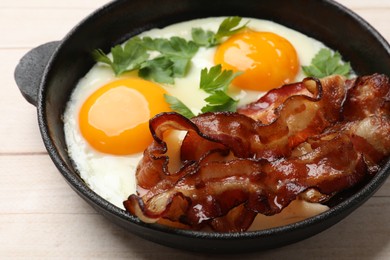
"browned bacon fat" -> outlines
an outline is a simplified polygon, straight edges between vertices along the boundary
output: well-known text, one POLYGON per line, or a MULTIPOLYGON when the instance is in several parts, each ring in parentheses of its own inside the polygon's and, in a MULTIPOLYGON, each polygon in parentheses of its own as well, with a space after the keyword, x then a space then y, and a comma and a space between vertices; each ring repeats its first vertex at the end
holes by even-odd
POLYGON ((256 214, 274 215, 278 213, 292 201, 299 198, 312 202, 324 202, 339 192, 350 188, 376 173, 379 169, 381 162, 390 154, 389 79, 385 76, 376 74, 349 80, 336 75, 319 80, 308 78, 301 82, 284 86, 270 91, 256 102, 239 109, 237 113, 207 113, 189 120, 175 113, 163 113, 150 120, 150 127, 154 140, 153 144, 147 148, 139 165, 136 176, 139 188, 139 194, 130 196, 124 203, 127 210, 146 222, 163 224, 181 228, 199 229, 207 225, 219 232, 244 231, 250 226, 256 214), (182 143, 180 155, 181 167, 171 172, 168 166, 167 146, 164 140, 165 134, 172 130, 180 130, 188 132, 182 143))

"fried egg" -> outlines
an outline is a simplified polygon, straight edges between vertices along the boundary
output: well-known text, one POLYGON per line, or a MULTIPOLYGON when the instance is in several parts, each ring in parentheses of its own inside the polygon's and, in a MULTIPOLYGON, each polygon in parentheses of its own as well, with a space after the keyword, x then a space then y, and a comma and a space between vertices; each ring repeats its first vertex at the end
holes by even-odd
MULTIPOLYGON (((143 151, 152 141, 148 128, 149 119, 160 112, 171 111, 164 99, 164 94, 168 94, 179 99, 196 114, 200 113, 202 107, 206 104, 204 99, 209 95, 199 88, 201 70, 220 64, 225 69, 243 72, 234 81, 227 94, 239 101, 238 106, 243 105, 256 100, 268 90, 285 84, 302 80, 304 76, 301 67, 310 65, 312 59, 320 49, 326 47, 320 42, 274 22, 250 18, 242 18, 249 22, 246 29, 226 39, 218 46, 209 48, 201 47, 192 59, 190 68, 185 78, 175 78, 175 84, 160 84, 140 78, 133 72, 116 77, 112 70, 106 64, 98 63, 77 83, 68 103, 63 117, 65 136, 69 154, 80 176, 92 190, 111 203, 123 209, 123 202, 131 194, 136 193, 135 172, 143 151)), ((176 24, 160 29, 153 29, 139 35, 140 37, 149 36, 153 38, 169 38, 175 35, 190 40, 192 27, 216 32, 224 17, 193 20, 176 24)), ((174 138, 170 146, 177 154, 179 149, 173 147, 180 147, 180 138, 174 138)), ((305 217, 317 214, 317 209, 310 213, 305 212, 305 217)))

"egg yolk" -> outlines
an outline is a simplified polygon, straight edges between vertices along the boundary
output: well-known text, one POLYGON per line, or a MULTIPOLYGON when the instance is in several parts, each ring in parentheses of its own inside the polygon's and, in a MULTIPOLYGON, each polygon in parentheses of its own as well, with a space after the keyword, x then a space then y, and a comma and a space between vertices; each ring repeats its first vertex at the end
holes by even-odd
POLYGON ((167 92, 157 84, 138 78, 128 78, 114 81, 102 87, 92 94, 83 104, 79 113, 79 123, 81 134, 93 148, 101 152, 116 155, 123 155, 141 152, 152 142, 152 137, 149 131, 148 124, 149 119, 160 112, 170 111, 169 105, 165 101, 163 95, 167 92))
POLYGON ((235 34, 217 48, 214 58, 215 64, 221 64, 223 69, 244 72, 240 76, 236 77, 233 83, 238 88, 262 91, 266 91, 281 86, 294 80, 299 70, 299 60, 295 49, 289 41, 275 33, 267 32, 246 31, 241 33, 235 34))

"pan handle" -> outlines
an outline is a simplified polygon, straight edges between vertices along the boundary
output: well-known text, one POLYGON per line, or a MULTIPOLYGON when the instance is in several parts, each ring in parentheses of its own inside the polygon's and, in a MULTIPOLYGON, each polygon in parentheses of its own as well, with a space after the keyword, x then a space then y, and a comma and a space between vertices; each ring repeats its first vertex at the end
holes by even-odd
POLYGON ((37 107, 38 97, 38 93, 42 77, 44 73, 46 67, 52 55, 58 46, 61 41, 52 41, 54 42, 49 42, 32 49, 21 58, 18 64, 15 69, 14 74, 14 78, 18 87, 21 92, 23 96, 27 101, 37 107))

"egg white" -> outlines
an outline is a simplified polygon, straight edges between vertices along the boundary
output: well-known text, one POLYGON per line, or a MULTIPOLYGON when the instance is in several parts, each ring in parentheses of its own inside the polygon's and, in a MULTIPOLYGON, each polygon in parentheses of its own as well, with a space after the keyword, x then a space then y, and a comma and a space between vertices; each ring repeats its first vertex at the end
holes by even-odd
MULTIPOLYGON (((81 135, 78 124, 78 113, 85 100, 95 91, 107 83, 116 79, 115 75, 109 67, 103 64, 97 63, 78 83, 74 90, 68 103, 63 117, 65 136, 69 154, 81 177, 92 190, 105 199, 118 207, 123 208, 123 202, 131 194, 136 192, 135 172, 138 163, 142 156, 142 153, 126 156, 117 156, 101 153, 93 149, 81 135)), ((175 85, 162 84, 163 88, 171 95, 176 97, 188 106, 196 115, 201 109, 205 104, 206 93, 199 89, 200 71, 204 68, 209 68, 215 65, 213 61, 216 47, 206 49, 202 46, 192 60, 190 69, 186 78, 175 78, 175 85)), ((310 65, 312 59, 319 50, 324 47, 324 44, 303 34, 273 22, 250 18, 243 18, 243 22, 249 20, 248 28, 257 31, 268 31, 273 32, 287 39, 296 49, 301 65, 310 65)), ((169 38, 173 36, 179 36, 191 40, 191 28, 198 27, 208 30, 217 31, 219 25, 225 17, 199 19, 176 24, 160 29, 155 29, 142 33, 139 37, 148 36, 155 38, 169 38)), ((240 100, 239 106, 258 99, 264 93, 253 91, 243 90, 232 87, 229 93, 232 97, 240 100)), ((316 214, 328 208, 324 206, 312 211, 300 211, 305 218, 316 214)), ((300 69, 295 81, 300 81, 305 77, 300 69)), ((294 207, 299 211, 302 205, 294 207)), ((285 223, 278 219, 277 223, 285 223)), ((295 216, 300 214, 294 211, 295 216)))

